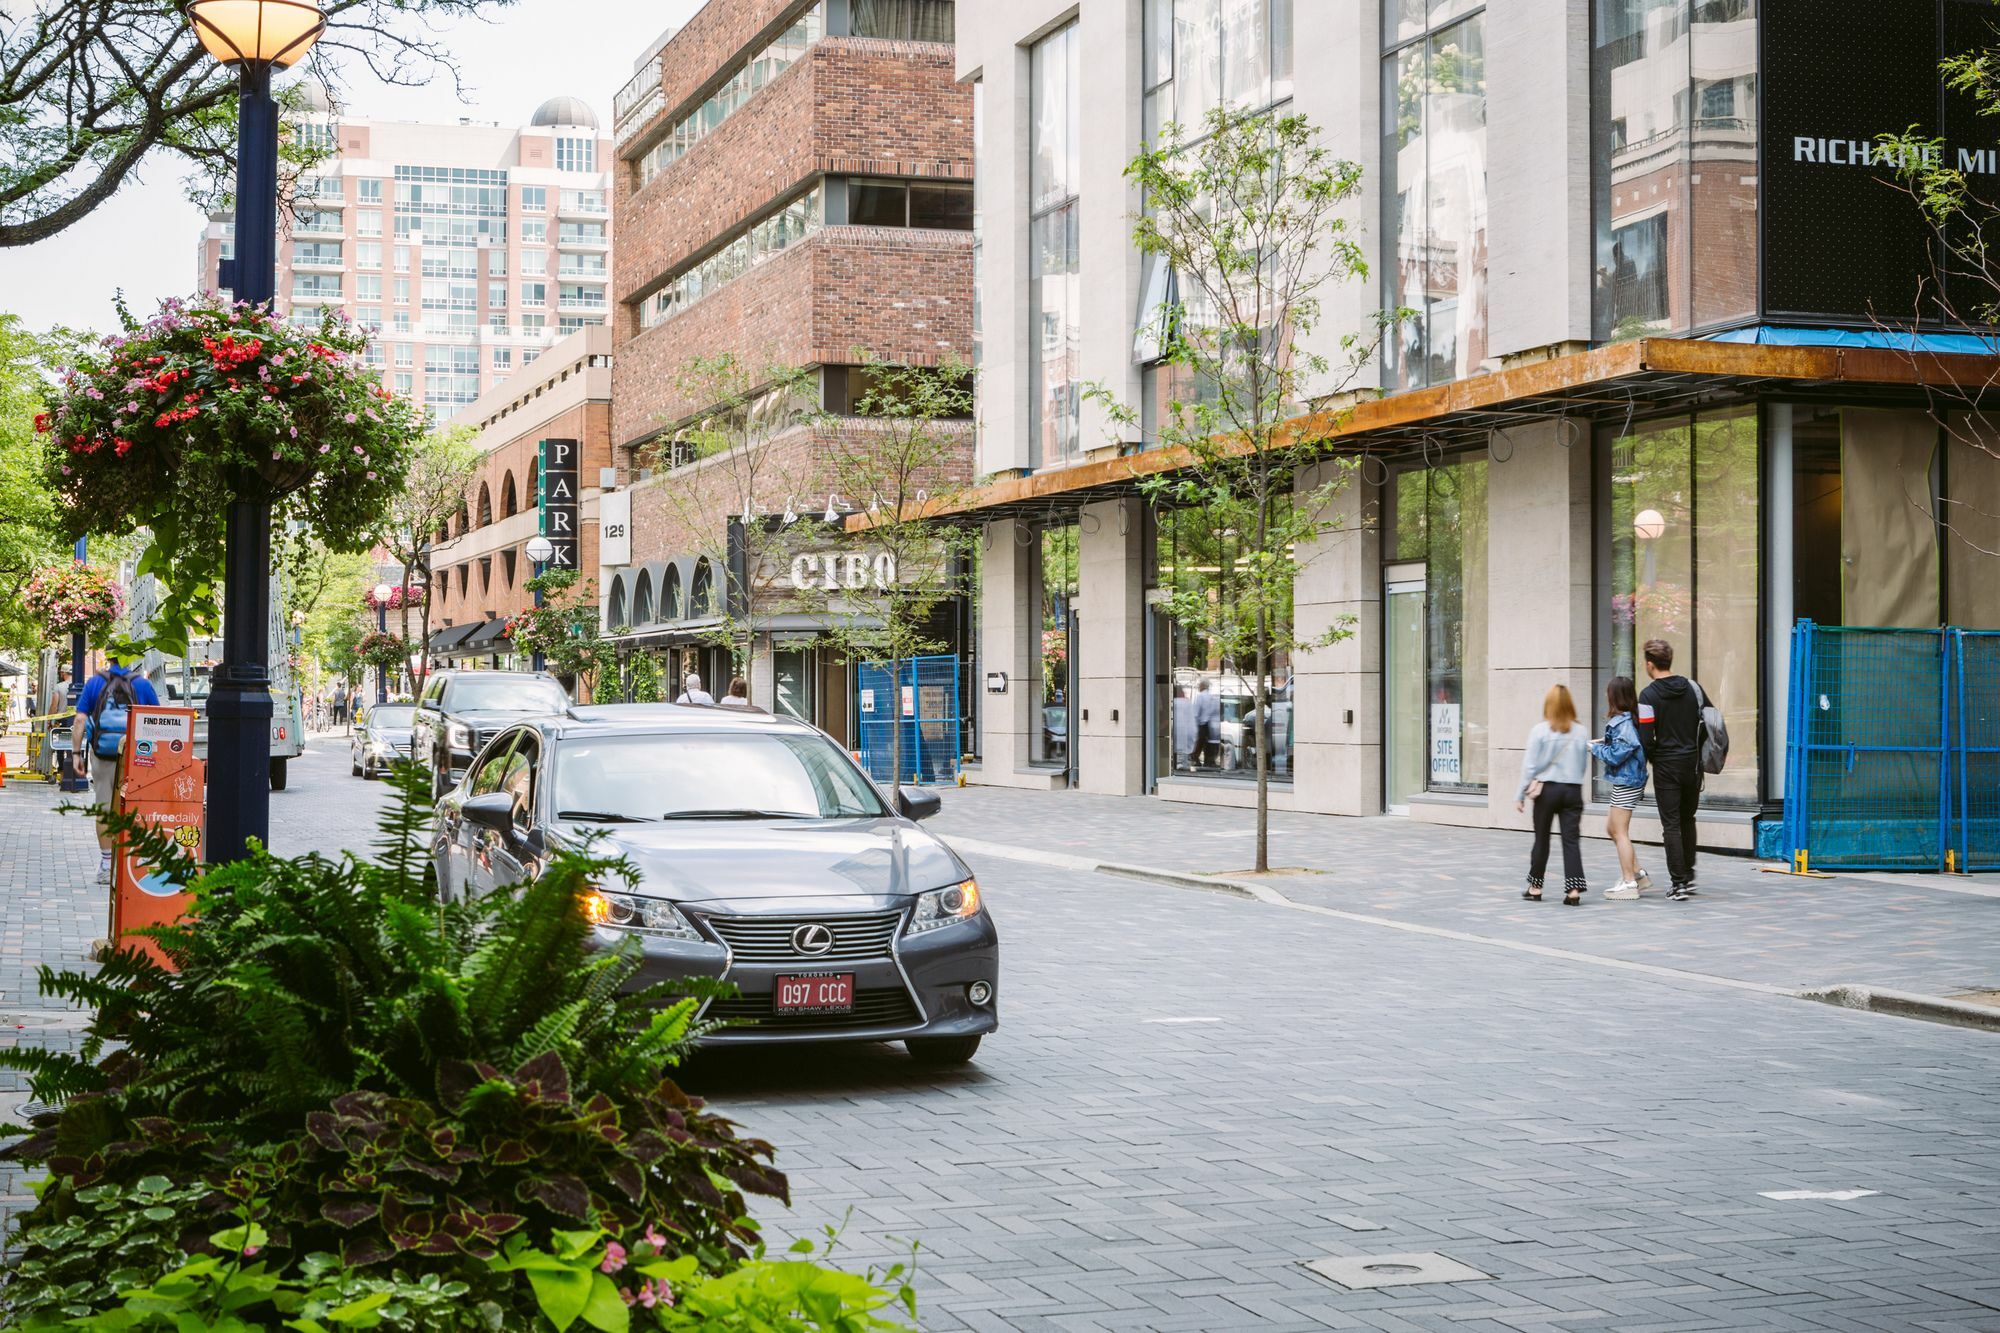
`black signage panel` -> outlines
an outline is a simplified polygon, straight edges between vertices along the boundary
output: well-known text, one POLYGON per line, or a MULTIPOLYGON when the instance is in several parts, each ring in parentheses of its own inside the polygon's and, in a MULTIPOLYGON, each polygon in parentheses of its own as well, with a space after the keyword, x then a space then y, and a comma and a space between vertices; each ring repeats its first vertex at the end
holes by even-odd
POLYGON ((1881 132, 1937 134, 1941 115, 1941 21, 1939 0, 1762 0, 1761 138, 1762 274, 1764 317, 1908 325, 1916 308, 1920 278, 1931 274, 1928 227, 1917 205, 1895 182, 1894 165, 1881 160, 1873 141, 1881 132))
POLYGON ((541 511, 541 530, 553 549, 546 568, 576 570, 579 565, 578 526, 578 487, 579 441, 575 439, 553 438, 541 441, 539 502, 541 511))

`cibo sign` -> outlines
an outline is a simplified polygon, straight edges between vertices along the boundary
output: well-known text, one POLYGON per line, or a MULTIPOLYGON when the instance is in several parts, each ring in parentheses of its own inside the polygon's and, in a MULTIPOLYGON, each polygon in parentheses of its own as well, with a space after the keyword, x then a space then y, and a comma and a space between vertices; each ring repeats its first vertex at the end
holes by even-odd
POLYGON ((1877 135, 1910 132, 1943 140, 1936 159, 1967 173, 1976 194, 1989 195, 1999 159, 2000 124, 1978 116, 1975 102, 1942 86, 1940 60, 1991 44, 1994 5, 1984 0, 1763 0, 1759 98, 1763 308, 1765 315, 1861 324, 1909 322, 1915 312, 1921 283, 1932 279, 1931 233, 1920 208, 1896 181, 1897 162, 1875 145, 1877 135))
POLYGON ((797 590, 860 591, 871 588, 885 590, 897 584, 897 571, 895 557, 887 552, 871 554, 860 552, 808 552, 794 556, 789 567, 789 584, 797 590))

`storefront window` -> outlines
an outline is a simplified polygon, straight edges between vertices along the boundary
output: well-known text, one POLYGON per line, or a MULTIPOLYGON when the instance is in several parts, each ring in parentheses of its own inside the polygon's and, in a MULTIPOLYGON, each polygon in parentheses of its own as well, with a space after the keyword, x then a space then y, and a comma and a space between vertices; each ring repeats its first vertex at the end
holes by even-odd
POLYGON ((773 657, 773 686, 775 711, 783 715, 809 722, 813 720, 812 695, 812 651, 806 648, 776 650, 773 657))
POLYGON ((1070 716, 1073 685, 1072 630, 1074 626, 1074 604, 1078 583, 1078 528, 1073 524, 1045 528, 1039 533, 1037 601, 1039 680, 1037 715, 1030 720, 1032 762, 1065 765, 1070 761, 1070 716))
POLYGON ((1760 798, 1759 669, 1759 434, 1756 408, 1744 407, 1641 424, 1613 439, 1599 455, 1599 566, 1607 597, 1597 696, 1591 702, 1591 717, 1602 721, 1602 688, 1612 675, 1628 676, 1644 689, 1643 644, 1656 637, 1674 646, 1674 671, 1695 680, 1724 712, 1732 743, 1726 771, 1706 779, 1705 800, 1749 805, 1760 798))
POLYGON ((1756 0, 1595 0, 1592 127, 1597 263, 1594 301, 1596 338, 1612 340, 1741 322, 1755 315, 1757 296, 1758 188, 1758 16, 1756 0))
POLYGON ((1389 763, 1391 797, 1418 791, 1483 791, 1489 782, 1488 629, 1488 460, 1482 452, 1393 476, 1389 508, 1391 531, 1385 534, 1385 558, 1399 565, 1391 591, 1392 649, 1386 690, 1396 719, 1389 763))
POLYGON ((1399 389, 1446 382, 1487 368, 1487 168, 1483 12, 1446 24, 1466 5, 1433 4, 1425 33, 1409 0, 1392 0, 1383 70, 1383 234, 1390 247, 1384 267, 1388 306, 1413 312, 1385 343, 1389 387, 1399 389))
POLYGON ((1034 45, 1032 61, 1032 160, 1030 207, 1030 318, 1035 340, 1033 353, 1035 422, 1031 466, 1040 467, 1067 462, 1079 453, 1081 385, 1078 364, 1082 302, 1078 236, 1078 194, 1080 183, 1080 87, 1082 55, 1076 24, 1072 23, 1034 45))
MULTIPOLYGON (((1156 675, 1166 677, 1166 706, 1157 710, 1156 771, 1159 776, 1255 778, 1258 673, 1254 645, 1255 599, 1248 594, 1252 563, 1232 528, 1219 529, 1199 510, 1161 512, 1157 519, 1153 578, 1156 675)), ((1290 655, 1278 653, 1263 674, 1270 748, 1269 775, 1275 781, 1291 781, 1296 728, 1294 671, 1290 655)), ((1275 639, 1291 637, 1290 589, 1286 588, 1274 628, 1275 639)))

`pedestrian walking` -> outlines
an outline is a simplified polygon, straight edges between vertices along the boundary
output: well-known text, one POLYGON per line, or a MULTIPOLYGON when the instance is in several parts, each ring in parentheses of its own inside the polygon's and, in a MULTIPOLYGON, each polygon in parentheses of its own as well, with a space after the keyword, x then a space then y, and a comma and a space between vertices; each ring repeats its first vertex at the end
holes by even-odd
POLYGON ((1700 763, 1701 710, 1705 699, 1698 686, 1673 671, 1674 648, 1667 641, 1656 639, 1647 641, 1642 649, 1649 683, 1638 697, 1637 728, 1646 758, 1651 763, 1654 792, 1671 886, 1669 899, 1682 902, 1694 896, 1697 839, 1696 816, 1703 779, 1700 763))
POLYGON ((1633 900, 1639 898, 1643 888, 1651 887, 1650 877, 1640 865, 1630 835, 1631 818, 1647 783, 1647 763, 1636 725, 1637 702, 1632 679, 1617 675, 1608 682, 1606 690, 1607 721, 1603 736, 1590 742, 1591 752, 1604 764, 1605 778, 1612 791, 1605 827, 1617 850, 1620 866, 1620 880, 1604 895, 1610 900, 1633 900))
POLYGON ((719 702, 720 706, 729 707, 746 708, 751 707, 747 695, 748 690, 747 681, 741 676, 731 678, 725 695, 719 702))
POLYGON ((336 727, 345 728, 347 721, 348 695, 344 681, 337 684, 332 699, 333 722, 336 727))
MULTIPOLYGON (((77 754, 88 756, 95 806, 107 812, 115 809, 122 773, 122 754, 128 723, 128 709, 134 705, 158 706, 160 700, 151 680, 119 663, 115 650, 107 652, 107 666, 84 685, 72 724, 72 739, 77 754)), ((101 855, 97 881, 104 884, 110 881, 113 841, 111 830, 102 815, 96 821, 101 855)))
POLYGON ((1204 678, 1199 683, 1193 705, 1193 717, 1196 730, 1195 766, 1219 767, 1221 762, 1221 702, 1219 694, 1214 692, 1212 681, 1204 678))
POLYGON ((685 678, 683 690, 674 702, 678 704, 693 704, 714 705, 715 699, 702 688, 702 679, 698 674, 691 672, 685 678))
POLYGON ((1551 824, 1559 822, 1564 872, 1564 906, 1578 906, 1587 886, 1580 845, 1581 820, 1583 809, 1582 785, 1588 773, 1589 751, 1584 728, 1579 724, 1573 699, 1567 687, 1559 683, 1551 686, 1544 698, 1543 719, 1529 732, 1516 801, 1517 812, 1532 801, 1534 838, 1524 899, 1540 902, 1548 858, 1551 824))
POLYGON ((1174 687, 1171 711, 1173 765, 1175 773, 1191 770, 1195 747, 1196 729, 1194 703, 1185 684, 1174 687))

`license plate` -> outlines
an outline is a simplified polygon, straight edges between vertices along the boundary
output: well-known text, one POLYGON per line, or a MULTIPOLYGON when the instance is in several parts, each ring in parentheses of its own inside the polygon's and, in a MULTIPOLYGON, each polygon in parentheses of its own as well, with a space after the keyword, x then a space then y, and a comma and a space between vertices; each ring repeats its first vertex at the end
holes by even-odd
POLYGON ((853 974, 811 974, 807 975, 782 975, 775 978, 774 1011, 778 1014, 845 1013, 853 1010, 853 974))

